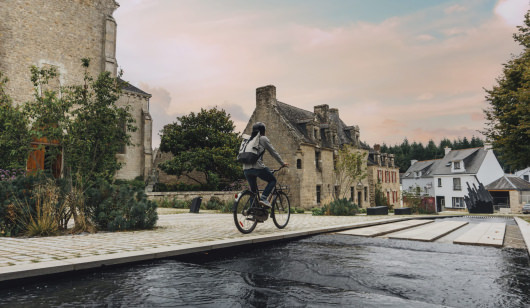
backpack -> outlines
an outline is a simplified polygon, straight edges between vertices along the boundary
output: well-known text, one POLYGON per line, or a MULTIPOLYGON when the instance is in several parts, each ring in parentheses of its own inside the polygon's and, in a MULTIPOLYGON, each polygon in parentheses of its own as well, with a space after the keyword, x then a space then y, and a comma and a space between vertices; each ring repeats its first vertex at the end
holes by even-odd
POLYGON ((249 135, 243 135, 243 140, 240 147, 237 157, 237 161, 244 164, 255 164, 258 160, 265 152, 259 153, 259 145, 260 133, 259 133, 251 140, 249 135))

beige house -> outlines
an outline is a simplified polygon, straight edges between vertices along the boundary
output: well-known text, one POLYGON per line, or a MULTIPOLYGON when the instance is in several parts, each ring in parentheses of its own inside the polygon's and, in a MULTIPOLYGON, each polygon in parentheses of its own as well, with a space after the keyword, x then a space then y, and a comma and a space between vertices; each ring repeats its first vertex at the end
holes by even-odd
POLYGON ((503 175, 503 176, 484 187, 488 190, 493 199, 493 203, 495 210, 498 210, 502 212, 513 213, 522 213, 522 206, 525 204, 530 203, 530 183, 514 175, 503 175))
MULTIPOLYGON (((286 162, 291 165, 279 179, 283 185, 289 185, 291 206, 307 208, 319 207, 332 200, 332 196, 337 184, 334 175, 334 164, 339 148, 344 145, 349 145, 367 155, 369 151, 369 147, 360 142, 359 126, 348 126, 340 119, 338 110, 325 105, 315 106, 313 112, 301 109, 281 102, 276 99, 276 88, 271 85, 256 89, 256 107, 244 131, 247 135, 251 133, 252 125, 256 122, 264 122, 267 128, 266 133, 275 148, 286 162)), ((363 207, 367 207, 371 204, 368 177, 349 187, 349 198, 363 207)), ((271 168, 279 168, 278 163, 268 154, 264 154, 264 163, 271 168)))
MULTIPOLYGON (((1 0, 0 5, 0 69, 10 80, 6 93, 11 96, 17 105, 33 99, 33 85, 31 81, 30 66, 34 65, 41 68, 55 67, 59 74, 57 79, 51 81, 50 85, 57 87, 83 83, 84 70, 81 66, 81 58, 91 58, 90 74, 95 76, 104 71, 110 71, 114 77, 117 72, 116 47, 117 25, 112 15, 119 6, 115 0, 1 0)), ((124 87, 124 92, 117 104, 122 106, 130 105, 138 130, 131 133, 134 146, 126 147, 117 158, 125 164, 116 176, 123 179, 132 179, 139 176, 146 178, 150 172, 152 159, 151 134, 152 120, 149 114, 149 98, 152 96, 131 85, 124 87)))
POLYGON ((370 150, 367 163, 368 163, 368 180, 369 182, 371 206, 375 206, 375 192, 377 185, 388 201, 394 208, 400 206, 401 202, 400 203, 401 198, 399 174, 399 168, 395 166, 394 159, 394 154, 380 153, 380 145, 376 144, 373 150, 370 150))

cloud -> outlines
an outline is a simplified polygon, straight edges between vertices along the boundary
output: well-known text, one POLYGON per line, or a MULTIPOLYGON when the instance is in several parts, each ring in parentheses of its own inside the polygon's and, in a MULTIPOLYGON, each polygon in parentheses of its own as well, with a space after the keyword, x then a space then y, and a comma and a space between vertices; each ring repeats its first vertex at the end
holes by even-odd
POLYGON ((455 4, 445 9, 444 12, 447 14, 451 14, 460 12, 464 12, 467 11, 467 8, 461 5, 457 4, 455 4))
MULTIPOLYGON (((339 109, 341 117, 348 125, 360 125, 362 138, 371 144, 400 142, 405 136, 432 139, 437 139, 444 133, 456 134, 481 128, 481 122, 473 115, 485 108, 483 88, 490 88, 502 71, 502 64, 520 49, 512 40, 513 27, 506 24, 506 17, 518 15, 503 7, 510 7, 512 1, 499 1, 495 12, 482 13, 469 2, 448 7, 444 4, 375 22, 356 20, 326 25, 324 20, 293 20, 290 14, 297 9, 294 2, 287 2, 278 7, 265 10, 253 9, 251 4, 240 6, 222 5, 206 1, 143 1, 135 6, 125 1, 115 14, 118 24, 118 60, 131 80, 149 85, 144 90, 152 94, 152 111, 155 123, 170 121, 178 115, 216 105, 225 108, 232 116, 238 130, 244 128, 255 106, 255 88, 270 84, 277 86, 277 98, 281 101, 312 112, 314 105, 326 104, 339 109)), ((306 10, 318 10, 307 5, 306 10)))
POLYGON ((524 18, 525 13, 530 9, 530 4, 528 0, 499 0, 496 5, 494 11, 497 15, 503 19, 508 25, 513 26, 518 26, 523 24, 524 18))
POLYGON ((161 87, 152 87, 145 83, 140 83, 139 86, 142 90, 152 95, 149 104, 149 109, 151 116, 153 120, 152 135, 152 142, 154 148, 158 147, 160 143, 160 138, 159 133, 167 123, 168 124, 175 122, 177 117, 184 115, 177 112, 171 111, 171 104, 172 100, 171 95, 169 91, 161 87))

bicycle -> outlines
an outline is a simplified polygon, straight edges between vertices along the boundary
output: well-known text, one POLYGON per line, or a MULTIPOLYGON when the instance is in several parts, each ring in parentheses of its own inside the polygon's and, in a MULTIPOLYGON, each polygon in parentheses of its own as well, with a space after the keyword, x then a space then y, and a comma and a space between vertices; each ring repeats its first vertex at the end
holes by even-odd
MULTIPOLYGON (((268 219, 269 215, 269 210, 259 204, 260 196, 259 189, 256 194, 249 190, 244 190, 236 195, 233 211, 234 222, 238 230, 242 233, 247 234, 252 232, 258 223, 262 223, 268 219)), ((275 186, 269 197, 269 201, 271 205, 271 209, 270 216, 277 228, 282 229, 286 227, 290 218, 290 203, 287 195, 284 191, 278 180, 275 186)), ((279 167, 281 168, 270 171, 274 174, 284 167, 279 167)))

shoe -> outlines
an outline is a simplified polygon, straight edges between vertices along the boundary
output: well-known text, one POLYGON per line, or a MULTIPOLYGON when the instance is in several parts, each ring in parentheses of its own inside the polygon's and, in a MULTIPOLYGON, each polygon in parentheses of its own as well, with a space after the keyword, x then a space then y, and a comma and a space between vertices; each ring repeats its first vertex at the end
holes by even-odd
POLYGON ((268 200, 265 199, 261 199, 259 202, 262 206, 268 209, 271 209, 272 207, 268 200))

